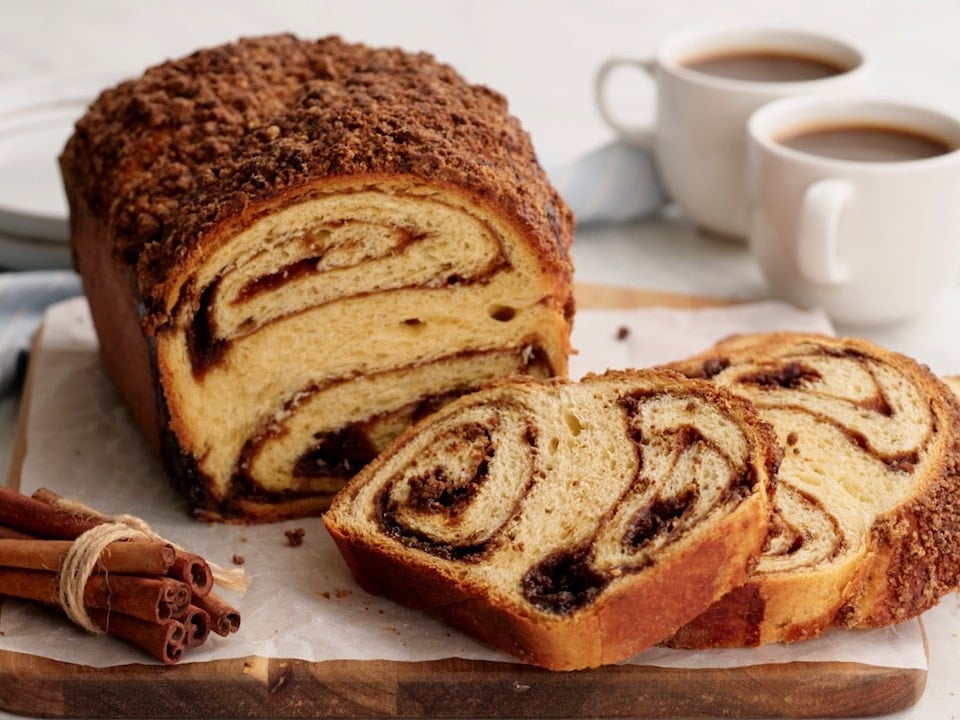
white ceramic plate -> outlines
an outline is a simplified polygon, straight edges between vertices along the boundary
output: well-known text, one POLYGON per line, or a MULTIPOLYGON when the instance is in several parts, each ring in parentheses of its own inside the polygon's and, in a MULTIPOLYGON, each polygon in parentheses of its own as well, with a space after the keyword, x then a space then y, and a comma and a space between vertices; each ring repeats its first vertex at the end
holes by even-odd
POLYGON ((63 267, 69 260, 66 248, 68 212, 58 165, 58 158, 68 137, 72 134, 74 123, 101 89, 113 84, 116 79, 100 75, 40 75, 20 78, 0 85, 0 267, 11 269, 34 269, 46 267, 63 267))
POLYGON ((63 240, 66 236, 66 207, 57 162, 57 157, 72 129, 73 122, 86 105, 78 101, 59 101, 15 110, 0 117, 0 230, 13 235, 49 240, 63 240))

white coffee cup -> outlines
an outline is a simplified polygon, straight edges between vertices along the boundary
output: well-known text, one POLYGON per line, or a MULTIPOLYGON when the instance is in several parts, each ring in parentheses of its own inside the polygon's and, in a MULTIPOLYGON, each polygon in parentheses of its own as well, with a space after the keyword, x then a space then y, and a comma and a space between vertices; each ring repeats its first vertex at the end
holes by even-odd
POLYGON ((757 111, 748 122, 747 190, 751 207, 750 248, 774 291, 783 298, 804 307, 821 307, 837 322, 863 325, 898 321, 922 312, 960 273, 960 121, 948 114, 910 103, 872 98, 794 98, 774 102, 757 111), (858 155, 868 151, 872 159, 842 159, 857 148, 858 155), (886 159, 894 149, 900 159, 886 159), (885 148, 879 156, 874 153, 877 146, 885 148))
POLYGON ((805 93, 849 93, 868 89, 870 70, 864 51, 848 42, 819 33, 791 29, 716 27, 690 29, 670 36, 661 44, 652 60, 612 57, 602 64, 595 79, 595 93, 599 111, 607 123, 622 136, 653 147, 656 161, 668 193, 697 225, 716 234, 744 239, 747 232, 747 209, 744 185, 745 129, 750 113, 773 99, 805 93), (834 66, 834 72, 818 79, 794 80, 760 80, 723 77, 690 67, 696 60, 750 54, 814 59, 834 66), (625 123, 617 115, 610 89, 613 72, 624 67, 639 68, 654 79, 656 87, 656 111, 653 128, 625 123))

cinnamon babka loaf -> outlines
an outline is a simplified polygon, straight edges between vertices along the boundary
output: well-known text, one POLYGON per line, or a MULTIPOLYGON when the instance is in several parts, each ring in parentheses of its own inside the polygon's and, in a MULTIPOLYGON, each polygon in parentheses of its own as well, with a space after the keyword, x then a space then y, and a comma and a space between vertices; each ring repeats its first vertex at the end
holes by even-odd
POLYGON ((953 393, 925 367, 904 356, 863 340, 784 334, 733 337, 700 356, 669 366, 693 377, 708 378, 753 402, 762 416, 774 427, 784 452, 774 496, 775 509, 769 543, 748 581, 683 629, 668 644, 684 647, 740 646, 813 637, 832 627, 878 627, 906 620, 931 607, 960 581, 960 411, 953 393))
POLYGON ((574 669, 615 662, 657 643, 744 580, 766 537, 771 489, 778 459, 774 435, 750 404, 716 386, 663 371, 624 371, 588 376, 582 381, 504 380, 454 402, 407 430, 346 486, 323 519, 357 581, 368 591, 426 611, 525 661, 554 669, 574 669))
POLYGON ((573 307, 570 257, 574 218, 539 166, 529 138, 497 92, 470 84, 428 55, 349 44, 335 37, 310 42, 286 35, 242 40, 153 67, 141 77, 104 91, 80 120, 61 157, 75 260, 89 300, 107 368, 149 441, 158 449, 196 514, 218 519, 270 520, 322 511, 345 482, 410 422, 490 379, 516 373, 543 377, 566 375, 573 307))

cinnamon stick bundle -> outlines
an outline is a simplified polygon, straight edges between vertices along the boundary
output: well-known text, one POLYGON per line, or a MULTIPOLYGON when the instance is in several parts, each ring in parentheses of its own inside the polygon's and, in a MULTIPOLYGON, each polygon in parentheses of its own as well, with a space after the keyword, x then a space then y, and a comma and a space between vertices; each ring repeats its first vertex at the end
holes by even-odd
POLYGON ((74 622, 92 632, 106 633, 123 639, 168 664, 180 661, 186 648, 202 645, 212 631, 224 636, 239 629, 240 613, 212 591, 216 580, 206 559, 159 538, 137 518, 106 516, 42 488, 31 497, 0 486, 0 595, 18 598, 61 609, 74 622), (84 571, 75 577, 77 566, 84 571))

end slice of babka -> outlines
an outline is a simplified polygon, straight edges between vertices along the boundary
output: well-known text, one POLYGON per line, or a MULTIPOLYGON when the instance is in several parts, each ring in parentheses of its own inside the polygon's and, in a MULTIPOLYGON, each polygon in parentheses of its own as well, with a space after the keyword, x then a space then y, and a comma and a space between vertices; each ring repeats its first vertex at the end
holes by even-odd
POLYGON ((808 639, 835 627, 879 627, 911 619, 932 606, 960 583, 960 414, 956 397, 928 368, 903 355, 861 339, 776 333, 733 337, 700 355, 669 366, 691 377, 707 378, 751 401, 775 430, 784 454, 774 495, 774 511, 769 543, 747 581, 677 633, 667 644, 691 648, 752 645, 808 639))

